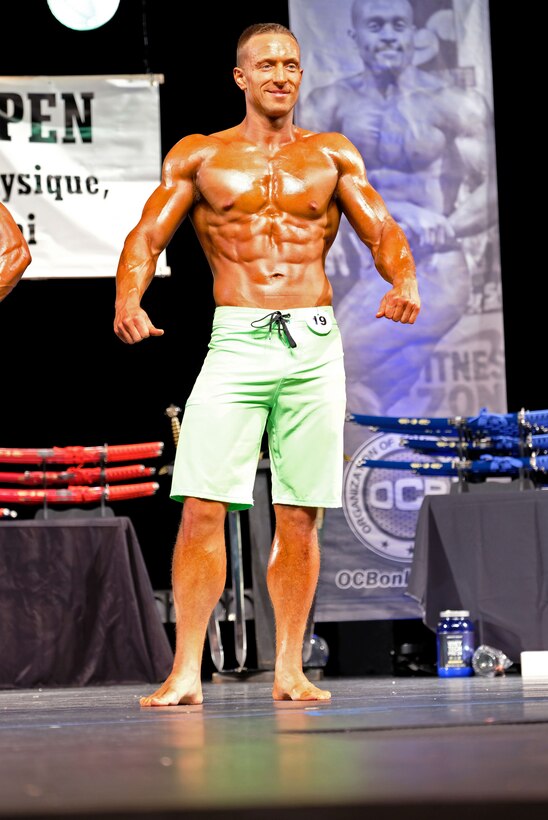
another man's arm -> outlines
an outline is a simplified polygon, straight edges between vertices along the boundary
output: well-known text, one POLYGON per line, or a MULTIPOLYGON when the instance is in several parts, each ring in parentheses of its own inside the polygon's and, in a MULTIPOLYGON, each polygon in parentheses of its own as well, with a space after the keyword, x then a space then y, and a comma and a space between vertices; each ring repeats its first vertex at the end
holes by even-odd
POLYGON ((360 154, 350 141, 342 135, 338 135, 333 139, 334 157, 339 169, 339 179, 336 194, 342 210, 361 241, 369 248, 377 271, 392 286, 382 299, 375 317, 384 317, 397 322, 413 324, 421 310, 414 259, 407 239, 402 229, 389 212, 383 199, 368 181, 363 161, 360 154))
POLYGON ((17 224, 6 207, 0 202, 0 302, 4 300, 17 284, 32 260, 29 248, 17 224))
POLYGON ((116 273, 116 291, 114 331, 124 343, 133 344, 151 336, 162 336, 164 331, 154 326, 145 310, 140 305, 143 296, 154 276, 159 256, 169 243, 175 232, 192 207, 195 195, 194 176, 195 171, 194 162, 190 160, 192 146, 195 141, 195 137, 187 137, 179 142, 168 154, 163 163, 161 183, 154 191, 145 204, 139 221, 126 237, 116 273))
POLYGON ((453 89, 448 108, 453 119, 448 121, 456 133, 455 144, 464 167, 464 177, 463 182, 468 191, 451 214, 448 220, 457 237, 474 236, 496 224, 497 217, 496 154, 494 142, 494 132, 491 125, 492 113, 486 101, 479 93, 469 90, 462 94, 459 89, 453 89))

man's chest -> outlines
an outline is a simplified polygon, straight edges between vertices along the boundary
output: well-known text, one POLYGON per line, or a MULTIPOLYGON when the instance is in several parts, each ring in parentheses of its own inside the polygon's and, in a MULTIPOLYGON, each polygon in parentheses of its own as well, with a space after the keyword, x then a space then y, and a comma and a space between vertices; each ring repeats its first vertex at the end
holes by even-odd
POLYGON ((270 205, 280 210, 299 212, 303 210, 324 211, 332 197, 337 183, 338 175, 334 164, 319 150, 306 151, 300 146, 296 149, 292 146, 270 156, 252 148, 245 150, 227 150, 219 153, 202 164, 196 179, 200 196, 217 211, 229 212, 233 209, 255 213, 259 210, 270 205))
POLYGON ((437 111, 431 95, 420 93, 395 94, 387 99, 371 98, 355 95, 353 101, 340 109, 340 129, 359 149, 369 170, 381 167, 387 167, 406 171, 417 170, 431 163, 442 155, 446 146, 446 139, 443 133, 436 125, 437 111))

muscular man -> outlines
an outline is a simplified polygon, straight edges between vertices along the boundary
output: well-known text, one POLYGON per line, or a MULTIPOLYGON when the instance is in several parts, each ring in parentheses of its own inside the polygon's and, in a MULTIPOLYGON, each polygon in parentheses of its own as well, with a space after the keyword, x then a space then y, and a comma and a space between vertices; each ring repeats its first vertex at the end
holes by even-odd
POLYGON ((4 300, 17 284, 32 260, 29 248, 19 228, 8 209, 0 202, 0 302, 4 300))
POLYGON ((182 138, 165 157, 161 183, 146 203, 140 221, 126 238, 117 273, 115 333, 129 345, 160 333, 139 303, 155 272, 156 260, 186 216, 191 220, 212 271, 215 311, 209 351, 184 410, 172 480, 171 497, 183 502, 182 519, 173 554, 173 586, 176 615, 176 644, 173 671, 157 691, 141 700, 143 707, 202 702, 201 662, 208 620, 226 582, 225 518, 228 510, 250 508, 263 430, 268 432, 276 525, 267 577, 276 623, 274 699, 313 700, 330 698, 330 693, 311 684, 302 670, 302 648, 306 623, 318 579, 319 555, 316 527, 317 508, 341 506, 345 388, 342 345, 331 304, 331 288, 323 266, 343 212, 371 253, 380 274, 389 285, 376 313, 396 322, 414 323, 420 307, 414 263, 407 240, 368 181, 360 153, 342 133, 319 134, 296 127, 292 121, 302 76, 298 42, 287 28, 277 23, 252 25, 239 38, 234 79, 245 95, 246 113, 241 124, 208 136, 196 134, 182 138))
POLYGON ((377 277, 371 275, 370 255, 364 253, 349 225, 343 221, 339 238, 329 261, 337 275, 334 301, 346 351, 347 389, 350 409, 355 412, 390 414, 392 405, 399 399, 397 412, 435 412, 409 404, 408 394, 435 345, 459 320, 467 308, 470 292, 470 275, 462 239, 482 236, 490 225, 497 225, 495 147, 489 144, 491 113, 483 96, 472 88, 464 89, 414 65, 415 43, 412 5, 408 0, 354 0, 351 9, 352 35, 364 66, 361 72, 310 92, 299 110, 299 124, 320 130, 342 131, 356 145, 366 163, 369 179, 405 232, 421 274, 421 298, 427 314, 410 339, 404 328, 374 324, 368 319, 379 296, 377 277))

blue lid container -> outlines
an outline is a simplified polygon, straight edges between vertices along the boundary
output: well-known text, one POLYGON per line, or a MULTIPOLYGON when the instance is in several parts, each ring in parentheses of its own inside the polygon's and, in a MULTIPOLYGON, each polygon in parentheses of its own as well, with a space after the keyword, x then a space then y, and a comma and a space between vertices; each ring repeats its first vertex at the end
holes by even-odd
POLYGON ((472 658, 475 648, 475 635, 474 626, 468 610, 445 610, 440 613, 437 629, 437 669, 439 677, 463 677, 473 675, 472 658))

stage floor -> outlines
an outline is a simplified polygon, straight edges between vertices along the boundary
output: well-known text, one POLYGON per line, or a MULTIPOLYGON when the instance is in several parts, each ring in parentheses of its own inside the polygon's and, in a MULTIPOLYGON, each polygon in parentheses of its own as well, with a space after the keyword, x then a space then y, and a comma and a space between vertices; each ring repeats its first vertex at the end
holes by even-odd
POLYGON ((137 699, 155 688, 147 685, 0 691, 0 818, 107 818, 146 820, 169 818, 252 818, 274 820, 278 818, 395 820, 471 818, 547 818, 548 810, 548 682, 529 682, 512 673, 505 677, 457 679, 421 678, 354 678, 324 679, 319 685, 332 690, 333 700, 323 703, 272 703, 269 682, 241 682, 205 683, 203 705, 142 710, 137 699))

